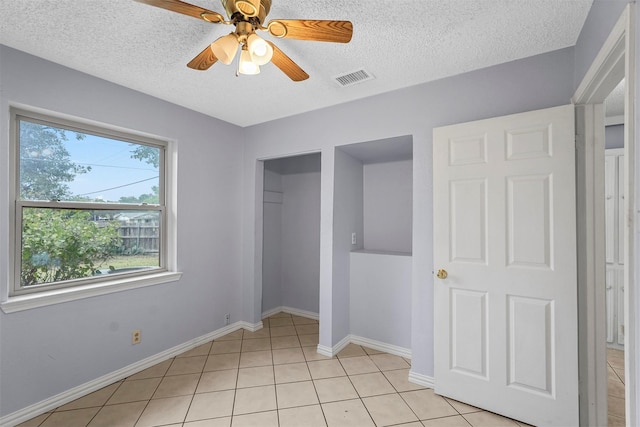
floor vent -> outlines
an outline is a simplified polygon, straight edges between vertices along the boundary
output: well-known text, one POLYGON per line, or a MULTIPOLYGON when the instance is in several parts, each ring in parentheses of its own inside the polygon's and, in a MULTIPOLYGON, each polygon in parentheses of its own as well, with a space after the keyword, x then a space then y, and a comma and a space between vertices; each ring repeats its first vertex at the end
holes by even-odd
POLYGON ((336 77, 335 79, 338 84, 343 87, 349 86, 366 81, 374 79, 372 75, 366 71, 362 69, 356 71, 336 77))

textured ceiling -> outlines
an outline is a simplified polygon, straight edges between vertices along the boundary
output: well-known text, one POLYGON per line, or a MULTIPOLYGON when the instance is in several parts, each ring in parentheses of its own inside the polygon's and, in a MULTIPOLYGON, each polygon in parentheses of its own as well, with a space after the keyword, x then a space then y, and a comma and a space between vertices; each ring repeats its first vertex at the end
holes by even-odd
MULTIPOLYGON (((375 0, 346 2, 331 0, 274 0, 268 19, 337 19, 353 21, 354 35, 350 44, 314 42, 295 40, 272 40, 311 76, 308 80, 297 83, 291 81, 273 64, 263 65, 261 75, 235 77, 234 67, 217 63, 207 71, 195 71, 186 67, 187 63, 215 39, 229 32, 231 28, 128 0, 1 0, 0 5, 0 43, 241 126, 247 126, 320 108, 574 45, 593 0, 375 0), (339 87, 334 77, 360 69, 368 71, 375 79, 347 87, 339 87)), ((199 6, 224 13, 220 0, 192 1, 199 6)))

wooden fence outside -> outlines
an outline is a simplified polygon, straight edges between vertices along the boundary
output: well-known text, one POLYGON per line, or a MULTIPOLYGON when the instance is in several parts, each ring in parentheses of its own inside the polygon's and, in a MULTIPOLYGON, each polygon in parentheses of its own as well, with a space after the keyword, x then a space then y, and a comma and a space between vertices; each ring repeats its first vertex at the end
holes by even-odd
POLYGON ((159 224, 152 222, 147 223, 120 224, 119 233, 121 240, 121 245, 124 250, 128 252, 135 251, 144 251, 144 253, 155 253, 159 252, 159 224))

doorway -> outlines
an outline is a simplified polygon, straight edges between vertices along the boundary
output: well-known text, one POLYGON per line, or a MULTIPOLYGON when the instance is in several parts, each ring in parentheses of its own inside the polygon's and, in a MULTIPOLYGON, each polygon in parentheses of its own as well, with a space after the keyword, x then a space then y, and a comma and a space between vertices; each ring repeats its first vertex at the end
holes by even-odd
POLYGON ((607 425, 607 364, 605 292, 602 285, 605 281, 605 226, 604 165, 605 123, 604 100, 621 81, 625 78, 624 99, 624 207, 622 260, 624 264, 623 275, 625 342, 624 365, 625 401, 625 420, 627 425, 638 425, 636 382, 637 351, 635 315, 638 309, 635 275, 635 253, 638 246, 635 223, 630 218, 635 218, 636 192, 634 176, 636 163, 634 98, 635 94, 635 26, 634 5, 629 3, 624 11, 577 89, 572 100, 576 106, 576 155, 578 218, 579 342, 580 395, 581 425, 607 425))
POLYGON ((607 355, 606 367, 607 373, 607 404, 608 426, 625 425, 625 396, 624 351, 625 332, 624 315, 625 300, 624 285, 624 191, 625 185, 624 160, 624 98, 625 82, 623 79, 604 101, 605 127, 604 162, 605 250, 605 320, 607 355))
POLYGON ((319 309, 320 230, 320 183, 321 157, 320 153, 313 153, 264 161, 263 200, 263 251, 262 274, 262 302, 261 311, 262 319, 280 311, 318 320, 319 309))

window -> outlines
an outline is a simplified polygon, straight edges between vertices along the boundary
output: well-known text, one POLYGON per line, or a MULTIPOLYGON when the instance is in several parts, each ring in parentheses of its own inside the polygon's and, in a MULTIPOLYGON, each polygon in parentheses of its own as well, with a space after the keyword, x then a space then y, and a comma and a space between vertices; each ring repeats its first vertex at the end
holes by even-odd
POLYGON ((114 279, 133 278, 160 273, 167 270, 167 227, 165 199, 165 172, 166 142, 12 108, 14 164, 15 240, 13 286, 9 295, 16 296, 60 288, 106 283, 114 279))

